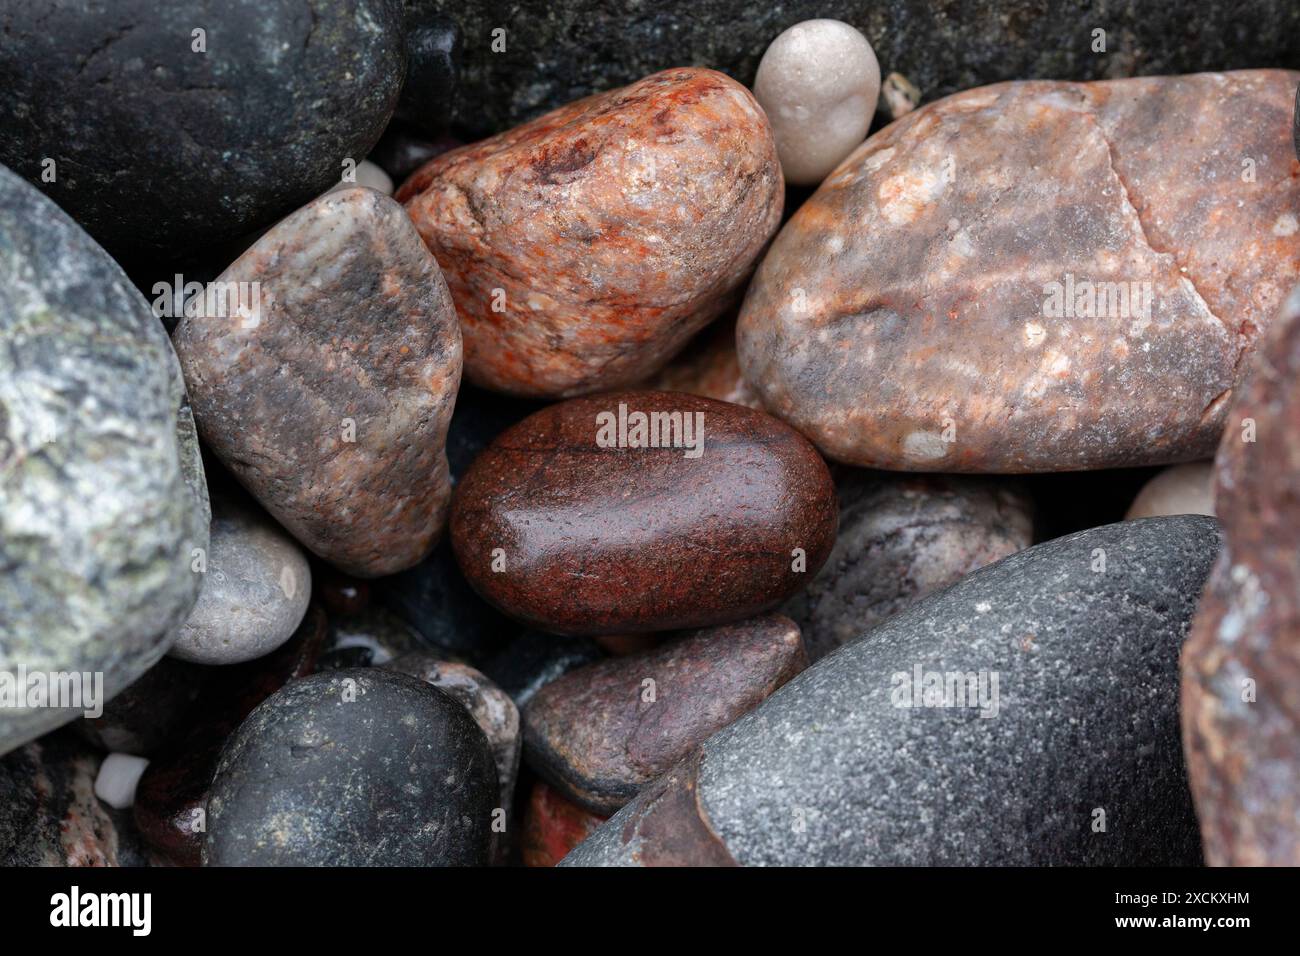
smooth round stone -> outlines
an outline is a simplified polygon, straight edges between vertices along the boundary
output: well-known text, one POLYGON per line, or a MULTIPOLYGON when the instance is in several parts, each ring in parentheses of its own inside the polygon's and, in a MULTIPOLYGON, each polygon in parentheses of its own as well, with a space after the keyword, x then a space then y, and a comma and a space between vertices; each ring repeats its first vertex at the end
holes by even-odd
POLYGON ((1207 586, 1183 657, 1182 694, 1183 731, 1191 782, 1209 866, 1300 866, 1300 432, 1300 288, 1290 294, 1249 368, 1215 458, 1216 504, 1227 541, 1207 586))
POLYGON ((211 786, 203 865, 401 866, 486 865, 490 857, 492 816, 499 794, 493 758, 484 735, 460 703, 417 678, 383 669, 355 669, 311 676, 288 684, 254 710, 225 748, 211 786))
POLYGON ((1190 514, 1215 515, 1213 469, 1211 462, 1195 462, 1171 466, 1154 475, 1142 488, 1134 500, 1125 517, 1129 519, 1167 515, 1190 514))
POLYGON ((524 738, 530 766, 571 800, 593 813, 609 815, 628 802, 646 783, 664 773, 715 732, 751 710, 807 666, 798 626, 782 615, 766 615, 748 621, 697 630, 645 653, 606 660, 568 673, 542 688, 524 710, 524 738))
POLYGON ((118 753, 110 753, 103 759, 94 782, 94 795, 112 808, 120 810, 130 808, 134 803, 137 786, 141 777, 149 763, 148 759, 133 755, 118 753))
MULTIPOLYGON (((201 580, 189 570, 194 550, 207 548, 209 508, 198 445, 179 367, 161 325, 118 266, 60 209, 17 176, 0 166, 0 569, 0 671, 102 673, 104 699, 111 699, 162 657, 197 596, 201 580)), ((0 754, 94 708, 0 708, 0 754)))
POLYGON ((801 435, 759 411, 679 393, 645 391, 604 394, 549 406, 504 433, 477 459, 456 489, 450 531, 458 562, 474 589, 502 610, 536 628, 559 634, 635 633, 706 626, 749 618, 779 605, 814 576, 830 552, 836 529, 834 486, 823 460, 801 435), (666 421, 676 414, 676 432, 666 421))
POLYGON ((771 121, 785 180, 794 185, 816 185, 864 139, 874 116, 881 86, 880 66, 869 42, 856 28, 835 19, 814 19, 795 24, 777 37, 764 54, 757 71, 753 93, 771 121))
POLYGON ((276 225, 223 273, 214 288, 246 290, 243 315, 217 302, 183 318, 174 335, 201 434, 212 451, 288 532, 317 555, 356 577, 375 577, 413 566, 431 550, 443 527, 450 490, 444 443, 461 374, 461 340, 456 314, 438 266, 400 206, 371 189, 355 187, 322 196, 276 225))
POLYGON ((742 373, 768 411, 799 429, 829 457, 846 464, 908 472, 1035 473, 1167 464, 1211 456, 1252 345, 1300 274, 1300 182, 1287 132, 1298 73, 1276 69, 1081 83, 1029 81, 972 89, 922 107, 871 137, 797 210, 773 243, 751 283, 738 321, 737 346, 742 373))
POLYGON ((858 637, 920 599, 951 584, 967 574, 1033 544, 1032 504, 1020 488, 1008 482, 958 476, 901 475, 843 468, 836 475, 839 510, 839 531, 829 559, 808 587, 789 601, 782 610, 798 623, 810 659, 815 660, 858 637))
POLYGON ((1112 524, 1054 540, 1012 555, 924 599, 803 672, 642 792, 563 862, 576 865, 1199 865, 1201 851, 1179 736, 1178 655, 1221 540, 1214 518, 1181 516, 1112 524))
POLYGON ((426 0, 405 0, 408 71, 395 116, 431 135, 437 135, 447 127, 455 99, 459 68, 462 55, 462 37, 459 24, 426 0))
POLYGON ((628 386, 661 368, 696 332, 737 303, 756 261, 779 225, 784 187, 768 120, 747 90, 721 73, 693 68, 666 70, 628 86, 575 102, 523 126, 435 158, 404 183, 397 194, 447 276, 465 337, 466 376, 475 384, 515 395, 554 398, 628 386))
POLYGON ((553 867, 600 826, 607 818, 584 809, 566 798, 543 781, 539 780, 534 783, 525 814, 524 831, 521 840, 521 855, 523 864, 528 867, 553 867))
POLYGON ((519 710, 509 696, 478 670, 466 664, 443 660, 428 651, 416 651, 404 655, 385 665, 390 669, 416 677, 439 689, 460 703, 473 718, 486 737, 493 752, 501 794, 499 807, 510 808, 520 763, 522 742, 519 710))
POLYGON ((358 0, 344 4, 278 0, 234 0, 215 6, 203 0, 114 0, 113 4, 76 0, 56 5, 7 5, 0 15, 0 113, 9 118, 0 131, 0 160, 38 186, 114 253, 159 252, 170 255, 233 238, 267 225, 324 190, 338 178, 343 158, 363 159, 380 135, 396 104, 406 63, 399 0, 358 0), (47 157, 56 161, 54 183, 40 181, 47 157))
POLYGON ((207 665, 235 664, 265 655, 289 639, 302 620, 311 597, 311 570, 301 549, 258 508, 214 496, 210 546, 199 597, 170 651, 171 657, 207 665))
POLYGON ((330 191, 337 191, 357 186, 373 189, 388 197, 394 193, 394 182, 387 172, 375 163, 368 160, 364 160, 357 164, 351 179, 341 179, 330 191))

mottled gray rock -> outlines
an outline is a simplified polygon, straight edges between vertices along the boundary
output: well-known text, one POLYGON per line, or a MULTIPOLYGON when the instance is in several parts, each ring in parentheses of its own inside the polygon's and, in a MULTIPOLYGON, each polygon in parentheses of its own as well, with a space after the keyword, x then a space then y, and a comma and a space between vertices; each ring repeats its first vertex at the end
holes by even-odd
POLYGON ((830 558, 807 588, 789 601, 784 610, 800 627, 810 659, 815 661, 928 594, 947 586, 966 574, 1027 547, 1033 542, 1031 504, 1019 486, 1006 480, 929 475, 903 475, 844 468, 835 473, 841 524, 830 558))
POLYGON ((1291 0, 1167 0, 1158 4, 1110 4, 1090 10, 1073 0, 967 0, 958 6, 926 0, 786 0, 778 4, 756 4, 743 0, 573 0, 560 4, 521 4, 514 0, 407 0, 408 6, 445 13, 462 26, 462 64, 454 114, 456 121, 478 131, 498 131, 572 99, 628 83, 661 69, 691 64, 719 69, 749 86, 764 50, 784 29, 813 17, 843 20, 865 33, 885 71, 900 71, 920 87, 928 100, 986 83, 1022 78, 1094 79, 1266 66, 1293 66, 1300 58, 1300 8, 1291 0), (1094 29, 1106 30, 1106 53, 1094 52, 1094 29), (504 50, 493 51, 494 29, 504 29, 504 50))
MULTIPOLYGON (((207 547, 209 509, 194 425, 177 362, 161 326, 118 266, 54 204, 9 171, 0 166, 0 670, 102 672, 106 699, 123 689, 162 657, 197 596, 200 580, 189 568, 193 549, 207 547)), ((0 754, 82 714, 82 709, 29 708, 0 711, 0 754)))
POLYGON ((417 678, 383 669, 356 669, 314 675, 288 684, 253 711, 223 751, 208 798, 208 828, 203 848, 203 865, 282 865, 397 866, 482 865, 488 862, 499 785, 487 740, 461 704, 417 678))
POLYGON ((497 771, 501 797, 500 808, 510 808, 520 762, 522 743, 519 711, 509 696, 479 671, 465 664, 440 659, 428 651, 416 651, 403 655, 386 665, 390 669, 416 677, 432 685, 459 702, 473 718, 486 737, 492 750, 497 771))
POLYGON ((95 798, 94 787, 102 758, 64 730, 20 748, 0 759, 0 866, 145 866, 143 851, 129 815, 114 811, 95 798))
POLYGON ((311 570, 303 551, 259 509, 246 503, 214 496, 210 544, 199 597, 169 653, 182 660, 209 665, 233 664, 261 657, 291 638, 306 612, 311 594, 311 570))
POLYGON ((5 4, 0 20, 0 160, 40 187, 114 252, 159 251, 174 254, 253 231, 313 198, 338 178, 345 158, 359 162, 378 139, 396 104, 406 65, 399 0, 174 0, 162 5, 150 0, 69 0, 58 3, 5 4), (54 182, 42 181, 45 159, 54 159, 54 182))
POLYGON ((1104 526, 1039 545, 974 573, 909 609, 804 672, 641 794, 565 860, 566 864, 738 863, 744 865, 805 864, 1087 865, 1200 863, 1200 841, 1188 791, 1178 728, 1178 655, 1221 537, 1214 519, 1185 515, 1104 526), (931 682, 952 673, 974 677, 967 696, 932 696, 931 682), (922 693, 912 691, 919 671, 922 693))

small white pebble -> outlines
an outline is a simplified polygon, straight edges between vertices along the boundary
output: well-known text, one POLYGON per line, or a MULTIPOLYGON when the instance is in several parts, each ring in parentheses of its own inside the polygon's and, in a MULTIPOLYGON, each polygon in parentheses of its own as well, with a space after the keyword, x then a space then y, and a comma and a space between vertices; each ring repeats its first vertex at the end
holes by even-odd
POLYGON ((392 180, 384 170, 374 163, 368 160, 364 160, 355 167, 355 182, 348 182, 340 181, 327 192, 331 192, 341 189, 356 186, 371 188, 388 196, 392 196, 394 189, 394 184, 392 180))
POLYGON ((142 757, 121 753, 111 753, 102 761, 94 786, 94 792, 97 797, 114 809, 126 809, 133 805, 138 783, 149 761, 142 757))

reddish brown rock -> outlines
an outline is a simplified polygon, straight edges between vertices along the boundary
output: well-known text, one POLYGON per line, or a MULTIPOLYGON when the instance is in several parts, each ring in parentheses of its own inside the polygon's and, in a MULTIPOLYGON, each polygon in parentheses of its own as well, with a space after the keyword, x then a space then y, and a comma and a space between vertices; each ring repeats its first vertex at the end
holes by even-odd
POLYGON ((450 484, 444 442, 461 373, 461 342, 455 311, 440 271, 399 205, 371 189, 353 188, 328 193, 282 221, 225 271, 212 288, 242 293, 243 313, 216 300, 182 319, 174 337, 202 437, 237 477, 297 540, 347 573, 368 578, 411 567, 430 551, 444 524, 450 484))
POLYGON ((530 702, 523 713, 525 747, 531 767, 573 801, 591 812, 612 814, 636 795, 646 783, 669 770, 698 744, 755 707, 807 665, 798 626, 782 615, 768 615, 743 622, 698 630, 647 653, 608 660, 571 672, 546 686, 530 702))
POLYGON ((762 406, 757 394, 742 378, 735 345, 735 317, 727 321, 720 321, 702 333, 668 365, 657 374, 646 381, 642 387, 657 390, 684 392, 762 410, 762 406))
POLYGON ((756 260, 779 224, 784 189, 770 124, 748 90, 722 74, 703 69, 675 69, 658 73, 630 86, 580 100, 506 133, 443 155, 421 168, 397 193, 446 273, 464 330, 466 375, 476 384, 520 395, 558 397, 629 385, 654 372, 696 332, 734 304, 756 260))
POLYGON ((773 244, 752 284, 737 327, 740 367, 768 410, 796 426, 830 456, 849 464, 904 470, 1024 473, 1177 462, 1209 456, 1220 435, 1242 359, 1300 273, 1300 170, 1289 143, 1290 101, 1300 73, 1265 70, 1087 83, 1017 82, 970 90, 920 108, 866 141, 795 214, 773 244))
POLYGON ((1231 411, 1216 461, 1216 508, 1225 530, 1226 544, 1213 571, 1183 655, 1182 720, 1189 772, 1207 860, 1211 865, 1300 865, 1300 286, 1292 294, 1249 367, 1248 379, 1231 411))
POLYGON ((451 516, 451 540, 465 577, 482 596, 513 616, 552 634, 627 634, 705 626, 743 619, 776 607, 814 576, 829 552, 837 529, 834 487, 824 462, 800 434, 759 411, 679 393, 648 392, 611 393, 548 406, 502 434, 480 455, 458 485, 451 516), (651 438, 651 431, 636 426, 653 414, 660 447, 626 447, 651 438))
POLYGON ((539 780, 534 784, 525 816, 522 844, 522 862, 529 867, 553 867, 600 826, 607 818, 590 812, 564 798, 558 791, 539 780))

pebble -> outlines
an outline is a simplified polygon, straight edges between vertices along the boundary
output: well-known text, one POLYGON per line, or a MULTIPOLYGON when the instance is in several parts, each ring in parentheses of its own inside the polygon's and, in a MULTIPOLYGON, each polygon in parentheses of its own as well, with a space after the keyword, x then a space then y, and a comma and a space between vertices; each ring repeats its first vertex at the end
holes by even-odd
POLYGON ((1273 69, 1083 84, 1031 81, 973 89, 921 108, 867 140, 793 216, 764 256, 737 323, 741 370, 768 410, 803 432, 829 457, 848 464, 899 470, 1018 473, 1164 464, 1211 456, 1245 357, 1300 272, 1300 186, 1288 134, 1292 96, 1300 74, 1273 69))
POLYGON ((272 0, 254 6, 179 0, 160 6, 151 0, 75 0, 57 5, 7 6, 0 14, 0 114, 13 118, 0 129, 0 161, 35 184, 115 254, 172 255, 243 235, 269 224, 324 190, 339 177, 341 158, 363 159, 384 128, 397 103, 404 70, 401 7, 392 0, 356 0, 345 5, 272 0), (42 180, 47 158, 55 161, 53 183, 42 180))
POLYGON ((464 706, 486 737, 493 753, 500 787, 500 807, 511 807, 521 758, 522 742, 519 710, 509 696, 478 670, 466 664, 442 660, 428 651, 416 651, 404 655, 385 665, 390 669, 416 677, 439 689, 464 706))
POLYGON ((980 570, 914 605, 800 674, 645 790, 567 858, 565 865, 1198 865, 1202 857, 1178 731, 1178 655, 1204 581, 1220 545, 1217 523, 1211 518, 1185 515, 1103 526, 1038 545, 980 570))
POLYGON ((486 738, 462 706, 446 694, 413 677, 376 667, 318 674, 289 683, 261 704, 244 722, 224 750, 209 793, 203 865, 388 866, 487 865, 491 848, 493 816, 499 793, 493 759, 486 738))
POLYGON ((369 188, 388 196, 392 195, 395 187, 392 179, 387 172, 375 163, 368 160, 364 160, 357 164, 354 170, 343 178, 331 188, 331 192, 343 190, 356 186, 369 188))
POLYGON ((310 607, 294 637, 265 657, 220 668, 208 668, 214 675, 204 686, 197 702, 181 724, 179 739, 149 762, 138 784, 133 809, 134 821, 154 865, 198 867, 206 824, 206 801, 213 774, 225 742, 255 707, 289 681, 306 676, 316 670, 326 633, 326 615, 317 607, 310 607))
POLYGON ((506 613, 541 630, 562 634, 625 634, 699 627, 745 619, 777 606, 814 576, 829 554, 837 530, 834 487, 824 462, 802 436, 759 411, 678 393, 642 391, 593 396, 549 406, 500 435, 476 460, 458 486, 452 508, 451 537, 460 567, 477 592, 506 613), (650 443, 645 424, 654 413, 678 416, 679 430, 656 434, 660 447, 618 447, 650 443))
POLYGON ((402 185, 397 194, 446 274, 465 335, 465 375, 476 384, 515 395, 558 398, 632 384, 657 370, 698 331, 737 302, 758 257, 780 223, 783 189, 775 147, 767 120, 749 92, 727 76, 708 70, 675 68, 561 108, 526 125, 433 159, 402 185))
POLYGON ((1234 405, 1215 460, 1216 503, 1227 541, 1207 587, 1183 659, 1183 729, 1191 782, 1205 845, 1206 863, 1215 866, 1300 866, 1300 603, 1300 387, 1300 285, 1290 295, 1251 363, 1246 382, 1234 405))
POLYGON ((682 392, 762 410, 762 406, 757 394, 745 381, 741 374, 735 346, 735 316, 727 320, 720 320, 701 333, 677 357, 658 373, 648 379, 639 387, 654 390, 682 392))
POLYGON ((455 96, 463 43, 460 27, 450 16, 418 0, 405 3, 406 18, 407 75, 395 116, 432 136, 441 133, 447 126, 455 96))
POLYGON ((836 476, 840 528, 829 559, 807 588, 793 597, 782 610, 798 623, 812 661, 851 641, 923 597, 948 586, 970 572, 1030 546, 1033 542, 1032 504, 1021 488, 1008 482, 962 476, 908 475, 842 469, 836 476))
POLYGON ((882 84, 881 95, 887 115, 893 120, 897 120, 919 106, 922 95, 920 90, 905 77, 895 72, 887 75, 882 84))
POLYGON ((437 266, 399 205, 375 191, 358 187, 329 193, 284 219, 223 273, 218 283, 241 283, 253 307, 244 314, 187 314, 173 335, 205 443, 299 543, 344 571, 362 578, 388 574, 414 565, 430 551, 444 524, 450 489, 443 444, 461 373, 461 344, 455 310, 437 266))
POLYGON ((112 808, 120 810, 129 808, 133 805, 138 783, 149 762, 146 758, 122 753, 109 753, 101 762, 93 787, 95 796, 112 808))
POLYGON ((215 496, 212 500, 211 540, 199 598, 169 652, 174 658, 206 665, 227 665, 262 657, 289 639, 302 621, 312 594, 310 566, 299 547, 256 506, 215 496))
POLYGON ((533 786, 525 815, 524 830, 521 843, 522 864, 529 867, 553 867, 573 849, 594 832, 607 818, 590 812, 563 797, 558 791, 539 779, 533 786))
MULTIPOLYGON (((193 550, 208 547, 208 500, 194 426, 176 358, 159 323, 118 266, 62 210, 12 173, 0 166, 0 569, 0 671, 102 673, 102 705, 140 676, 164 654, 198 594, 200 579, 189 570, 193 550)), ((0 708, 0 755, 82 714, 86 708, 13 708, 0 708)))
POLYGON ((743 622, 701 629, 645 653, 606 660, 571 672, 548 684, 530 702, 523 713, 525 742, 530 766, 569 799, 590 812, 609 815, 630 801, 645 784, 664 773, 716 731, 754 708, 807 665, 798 627, 782 615, 767 615, 743 622))
POLYGON ((865 36, 849 24, 833 19, 814 19, 798 23, 781 33, 767 49, 759 63, 753 92, 771 122, 786 182, 797 185, 816 185, 862 142, 874 116, 882 83, 877 57, 865 36))
POLYGON ((1160 471, 1143 486, 1125 516, 1129 520, 1133 519, 1166 515, 1189 514, 1215 515, 1212 465, 1208 462, 1194 462, 1174 465, 1160 471))

